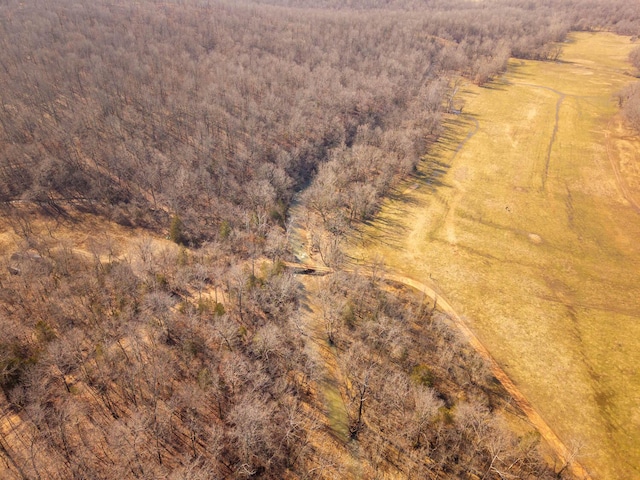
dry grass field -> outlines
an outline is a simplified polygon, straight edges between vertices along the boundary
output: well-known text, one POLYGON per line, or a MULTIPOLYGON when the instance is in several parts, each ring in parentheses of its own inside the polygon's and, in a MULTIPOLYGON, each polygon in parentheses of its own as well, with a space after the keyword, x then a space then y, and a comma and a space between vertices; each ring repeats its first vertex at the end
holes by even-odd
POLYGON ((553 63, 512 60, 505 76, 483 88, 468 85, 460 96, 465 103, 463 114, 449 118, 447 133, 421 163, 418 173, 385 203, 378 217, 354 237, 348 251, 355 261, 366 263, 383 256, 388 269, 434 285, 451 303, 560 438, 571 448, 595 479, 640 478, 640 221, 640 140, 625 130, 617 114, 616 92, 633 79, 626 57, 634 45, 629 38, 605 33, 575 33, 564 46, 560 61, 553 63))

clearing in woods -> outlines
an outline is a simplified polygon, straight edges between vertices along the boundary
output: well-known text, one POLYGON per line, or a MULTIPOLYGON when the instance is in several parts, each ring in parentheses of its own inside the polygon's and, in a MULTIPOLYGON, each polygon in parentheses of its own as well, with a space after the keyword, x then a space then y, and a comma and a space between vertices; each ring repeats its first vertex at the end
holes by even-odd
POLYGON ((606 33, 573 33, 558 63, 511 60, 507 74, 484 88, 468 85, 462 94, 465 113, 449 118, 447 132, 420 164, 417 174, 384 204, 380 214, 353 238, 348 251, 355 261, 366 264, 382 256, 388 269, 435 285, 446 296, 513 381, 595 479, 640 478, 640 241, 640 138, 623 129, 614 93, 634 80, 626 57, 634 45, 629 38, 606 33))

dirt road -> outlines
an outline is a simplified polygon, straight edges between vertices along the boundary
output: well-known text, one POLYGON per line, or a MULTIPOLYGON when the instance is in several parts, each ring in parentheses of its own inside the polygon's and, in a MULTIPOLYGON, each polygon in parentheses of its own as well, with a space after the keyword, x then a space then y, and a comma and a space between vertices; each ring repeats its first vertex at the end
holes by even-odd
POLYGON ((591 478, 587 471, 573 458, 573 454, 532 406, 486 348, 457 313, 448 301, 435 291, 434 286, 430 286, 406 276, 394 274, 386 274, 386 279, 414 288, 432 299, 437 299, 438 308, 448 315, 465 338, 478 354, 488 362, 492 373, 500 382, 514 400, 520 409, 524 412, 528 419, 553 450, 562 463, 578 478, 586 480, 591 478))
MULTIPOLYGON (((437 302, 437 306, 442 312, 447 314, 464 337, 479 355, 487 361, 494 376, 502 385, 525 415, 534 428, 538 431, 561 462, 576 478, 583 480, 591 480, 591 475, 574 459, 574 454, 562 441, 553 430, 535 409, 496 361, 487 349, 446 299, 436 291, 435 287, 406 276, 392 273, 385 273, 384 278, 389 281, 399 283, 417 290, 437 302)), ((334 272, 331 268, 291 262, 286 262, 285 265, 300 274, 328 274, 334 272)), ((366 275, 370 274, 370 270, 366 266, 356 268, 346 268, 345 271, 356 272, 366 275)))

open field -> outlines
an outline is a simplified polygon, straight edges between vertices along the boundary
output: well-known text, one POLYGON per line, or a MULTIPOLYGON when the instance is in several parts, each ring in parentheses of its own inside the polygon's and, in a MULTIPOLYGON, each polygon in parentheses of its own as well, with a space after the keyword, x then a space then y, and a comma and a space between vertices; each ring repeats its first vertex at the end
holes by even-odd
POLYGON ((640 269, 640 191, 637 167, 640 141, 625 131, 616 115, 615 92, 634 79, 625 73, 632 69, 624 60, 634 45, 626 38, 604 33, 574 33, 559 62, 511 61, 507 75, 485 88, 469 86, 464 90, 464 114, 450 119, 446 134, 421 164, 417 175, 384 205, 380 215, 354 238, 349 254, 364 263, 382 255, 389 269, 434 285, 447 297, 523 393, 566 445, 577 450, 579 461, 597 478, 640 478, 640 322, 640 283, 636 280, 640 269))

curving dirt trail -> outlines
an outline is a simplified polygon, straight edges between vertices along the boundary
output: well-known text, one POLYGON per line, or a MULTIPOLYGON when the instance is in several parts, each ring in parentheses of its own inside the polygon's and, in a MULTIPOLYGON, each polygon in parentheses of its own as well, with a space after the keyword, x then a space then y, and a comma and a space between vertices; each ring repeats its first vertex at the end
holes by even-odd
POLYGON ((449 316, 463 336, 479 355, 488 362, 492 373, 500 382, 514 400, 520 409, 524 412, 528 419, 553 450, 561 461, 577 478, 586 480, 591 478, 587 471, 574 459, 572 453, 530 403, 492 356, 487 349, 446 299, 436 291, 434 287, 418 281, 404 275, 389 273, 384 278, 414 288, 437 302, 439 308, 449 316))
MULTIPOLYGON (((437 301, 438 308, 449 317, 463 336, 479 355, 488 362, 491 372, 502 385, 525 415, 529 421, 551 448, 564 466, 577 478, 583 480, 591 480, 589 473, 575 460, 573 452, 567 447, 530 403, 493 357, 487 349, 446 299, 434 287, 407 276, 393 273, 385 273, 384 279, 410 287, 437 301)), ((293 269, 300 274, 329 274, 334 272, 333 268, 290 262, 285 262, 285 266, 293 269)), ((366 275, 371 275, 371 268, 361 266, 353 268, 345 268, 344 271, 366 275)))

